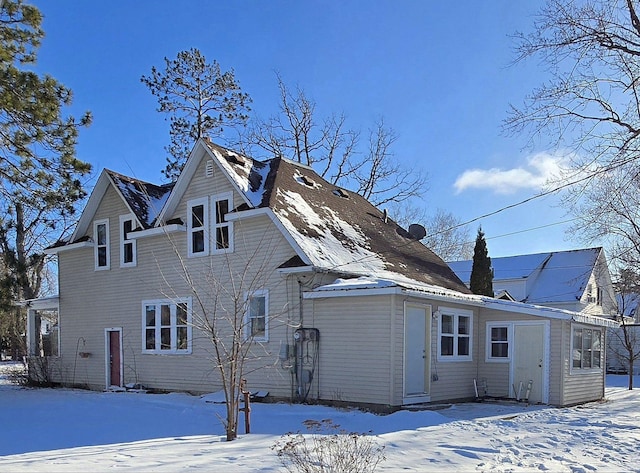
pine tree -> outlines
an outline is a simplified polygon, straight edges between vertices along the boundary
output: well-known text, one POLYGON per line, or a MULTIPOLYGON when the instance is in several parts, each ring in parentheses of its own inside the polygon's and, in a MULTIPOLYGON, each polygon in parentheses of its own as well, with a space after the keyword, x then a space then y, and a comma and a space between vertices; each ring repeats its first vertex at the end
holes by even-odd
POLYGON ((12 301, 39 297, 47 261, 42 249, 57 239, 68 227, 66 220, 74 214, 76 202, 86 195, 80 178, 90 172, 91 166, 75 157, 78 128, 89 124, 91 119, 87 112, 79 121, 63 115, 64 107, 71 104, 72 92, 48 75, 39 75, 25 68, 36 61, 36 52, 44 33, 41 28, 42 16, 38 9, 19 0, 3 0, 0 4, 0 137, 0 254, 0 315, 4 320, 0 327, 14 327, 11 334, 2 334, 13 338, 14 352, 24 330, 24 321, 12 305, 12 301), (7 323, 7 318, 14 318, 11 323, 7 323))
POLYGON ((494 297, 493 284, 493 272, 491 266, 491 260, 489 256, 483 231, 480 226, 477 234, 474 251, 472 270, 470 280, 470 290, 475 294, 494 297))
POLYGON ((180 51, 174 61, 164 57, 166 67, 164 71, 160 71, 153 67, 150 76, 142 76, 141 80, 158 100, 159 106, 157 110, 169 114, 170 128, 170 145, 165 148, 169 155, 166 167, 163 172, 167 178, 176 181, 195 142, 200 138, 218 136, 222 134, 224 128, 230 126, 244 125, 248 119, 250 96, 242 92, 233 70, 222 72, 217 62, 209 63, 198 49, 193 48, 187 51, 180 51))

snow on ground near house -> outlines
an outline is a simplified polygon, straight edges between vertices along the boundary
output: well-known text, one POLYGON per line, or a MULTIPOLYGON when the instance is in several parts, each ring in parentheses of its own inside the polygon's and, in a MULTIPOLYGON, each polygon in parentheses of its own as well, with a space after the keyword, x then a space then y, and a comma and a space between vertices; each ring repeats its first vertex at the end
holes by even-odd
POLYGON ((464 471, 524 472, 533 470, 578 473, 596 471, 640 471, 640 390, 626 391, 626 375, 607 376, 606 401, 564 409, 508 403, 471 403, 446 406, 442 410, 413 412, 401 411, 384 417, 358 411, 324 407, 280 404, 252 404, 252 435, 240 435, 235 442, 225 442, 218 415, 223 415, 223 405, 204 402, 203 398, 181 394, 102 393, 63 389, 27 389, 9 384, 3 373, 12 364, 0 363, 0 472, 98 472, 102 471, 163 472, 186 471, 272 472, 284 471, 271 447, 286 432, 304 430, 302 422, 308 419, 331 419, 346 430, 361 432, 372 430, 385 448, 386 460, 379 467, 379 472, 464 471))

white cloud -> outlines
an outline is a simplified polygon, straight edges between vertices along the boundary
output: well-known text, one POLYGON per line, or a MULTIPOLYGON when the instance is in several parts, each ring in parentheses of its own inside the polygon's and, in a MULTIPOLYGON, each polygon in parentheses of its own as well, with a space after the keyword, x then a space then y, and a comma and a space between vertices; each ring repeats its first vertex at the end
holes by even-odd
POLYGON ((454 184, 457 193, 470 189, 488 189, 498 194, 511 194, 524 189, 541 190, 550 180, 559 178, 566 167, 568 156, 564 155, 544 153, 538 153, 528 158, 525 166, 510 169, 492 168, 487 170, 479 169, 471 169, 463 172, 456 180, 454 184))

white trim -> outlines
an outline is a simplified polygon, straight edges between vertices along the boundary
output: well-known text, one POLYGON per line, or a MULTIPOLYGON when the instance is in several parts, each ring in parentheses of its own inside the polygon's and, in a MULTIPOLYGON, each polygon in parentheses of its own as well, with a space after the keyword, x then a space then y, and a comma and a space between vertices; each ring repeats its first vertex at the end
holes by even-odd
POLYGON ((85 248, 93 248, 95 244, 91 241, 87 240, 79 242, 67 244, 60 246, 48 248, 44 250, 44 253, 48 255, 56 255, 61 252, 65 251, 78 249, 85 248))
POLYGON ((93 225, 94 254, 94 269, 97 271, 110 270, 110 229, 109 220, 107 217, 106 219, 94 220, 93 225), (98 226, 105 225, 105 235, 106 241, 104 245, 100 245, 98 239, 98 226), (102 246, 106 248, 106 265, 102 266, 99 266, 99 250, 102 246))
POLYGON ((244 339, 247 340, 251 339, 252 341, 259 342, 269 342, 269 292, 266 288, 260 290, 251 291, 245 293, 245 300, 246 308, 244 318, 244 339), (265 301, 265 312, 264 316, 265 322, 265 331, 263 337, 257 337, 251 335, 250 299, 252 297, 264 297, 265 301))
POLYGON ((329 290, 315 290, 312 292, 307 292, 303 293, 303 299, 316 299, 359 296, 380 295, 391 295, 393 294, 398 295, 403 294, 404 291, 400 288, 396 287, 386 287, 384 288, 365 288, 351 289, 329 290))
POLYGON ((212 195, 210 204, 211 208, 211 238, 212 240, 210 244, 211 254, 217 254, 232 253, 234 250, 234 225, 233 221, 227 221, 226 215, 223 222, 217 224, 217 202, 222 201, 227 201, 228 205, 227 216, 233 209, 233 192, 226 192, 215 195, 212 195), (217 248, 217 228, 228 228, 228 236, 229 240, 227 248, 217 248))
POLYGON ((188 228, 184 225, 178 224, 171 224, 158 227, 154 227, 149 229, 143 230, 138 230, 131 233, 129 237, 133 240, 162 235, 178 232, 186 232, 188 228))
POLYGON ((120 268, 133 267, 137 266, 137 244, 136 240, 129 237, 135 228, 136 220, 134 214, 128 214, 126 215, 119 215, 119 221, 120 261, 120 268), (125 244, 130 244, 132 248, 132 261, 128 262, 124 262, 125 252, 125 244), (126 221, 131 221, 131 229, 125 240, 124 225, 126 221))
POLYGON ((439 362, 468 362, 473 361, 474 315, 472 310, 440 306, 436 312, 438 321, 437 334, 437 349, 436 360, 439 362), (457 341, 460 337, 458 330, 460 317, 465 317, 469 318, 469 333, 461 336, 469 339, 468 355, 457 355, 458 347, 457 341), (455 355, 441 355, 441 339, 443 335, 453 337, 453 347, 455 355), (453 316, 453 333, 442 334, 442 315, 453 316))
POLYGON ((172 215, 175 211, 188 187, 203 158, 209 157, 215 162, 217 167, 221 170, 234 189, 241 197, 247 205, 252 206, 252 204, 246 196, 243 190, 239 188, 236 182, 221 163, 220 160, 224 158, 214 151, 205 143, 203 139, 199 139, 194 146, 181 173, 178 178, 169 197, 157 219, 157 227, 163 221, 166 215, 172 215))
POLYGON ((209 207, 209 197, 201 197, 203 198, 192 199, 187 202, 187 239, 188 257, 199 257, 209 255, 210 226, 209 207), (194 227, 193 224, 193 220, 192 209, 198 206, 203 206, 203 219, 202 226, 194 227), (203 251, 195 252, 193 250, 193 236, 194 232, 203 232, 203 251))
POLYGON ((512 362, 514 333, 513 328, 514 324, 513 322, 493 321, 487 321, 485 325, 485 362, 490 363, 508 363, 512 362), (491 356, 491 349, 493 341, 491 339, 491 328, 507 328, 507 338, 506 342, 508 348, 507 357, 495 357, 491 356))
POLYGON ((165 299, 143 300, 141 304, 142 324, 142 329, 141 346, 143 354, 176 355, 188 355, 192 353, 193 344, 192 319, 192 297, 183 297, 185 298, 165 299), (186 304, 187 316, 187 349, 177 349, 177 306, 180 304, 186 304), (168 305, 170 308, 170 331, 171 349, 161 349, 161 331, 162 327, 161 320, 161 309, 158 308, 163 305, 168 305), (147 349, 146 344, 146 331, 147 327, 146 318, 146 307, 154 305, 154 314, 155 318, 153 327, 155 331, 154 349, 147 349))
MULTIPOLYGON (((595 328, 592 326, 576 323, 572 323, 571 326, 570 335, 571 341, 570 341, 569 364, 570 369, 569 371, 570 375, 601 374, 606 370, 606 342, 605 338, 606 330, 602 328, 595 328), (598 331, 600 332, 600 367, 579 368, 573 366, 574 336, 575 329, 598 331)), ((581 347, 581 355, 583 349, 581 347)), ((583 342, 584 340, 584 333, 583 335, 583 342)))
POLYGON ((105 337, 105 386, 107 390, 112 386, 114 386, 110 384, 110 377, 111 373, 109 356, 110 358, 110 347, 109 332, 119 332, 119 346, 120 352, 119 354, 120 364, 119 368, 120 372, 120 381, 121 385, 124 385, 124 372, 123 368, 124 368, 122 336, 122 327, 113 327, 104 329, 105 337))

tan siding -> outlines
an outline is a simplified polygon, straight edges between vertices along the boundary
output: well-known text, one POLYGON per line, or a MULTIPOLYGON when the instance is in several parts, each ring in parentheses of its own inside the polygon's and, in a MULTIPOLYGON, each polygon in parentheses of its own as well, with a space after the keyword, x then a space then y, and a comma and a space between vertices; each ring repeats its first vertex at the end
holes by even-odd
POLYGON ((314 326, 320 330, 320 397, 325 400, 352 401, 367 403, 389 404, 389 375, 391 371, 389 350, 390 342, 390 330, 391 296, 375 296, 373 297, 341 297, 314 301, 314 326))
MULTIPOLYGON (((289 373, 276 363, 281 343, 286 343, 291 334, 291 318, 297 321, 299 308, 298 287, 276 272, 276 268, 295 254, 269 219, 263 216, 235 223, 235 249, 234 253, 201 258, 186 258, 186 232, 139 239, 137 245, 137 267, 119 268, 118 216, 128 212, 114 190, 109 188, 94 218, 110 218, 111 269, 107 271, 94 271, 93 249, 89 248, 68 251, 59 253, 61 333, 63 351, 57 380, 67 383, 84 384, 96 389, 105 388, 105 327, 122 327, 124 360, 124 382, 139 382, 151 388, 205 392, 219 389, 218 374, 211 363, 212 343, 194 328, 192 355, 159 355, 142 353, 142 301, 191 296, 192 288, 185 282, 184 270, 191 276, 200 296, 204 296, 210 314, 216 288, 236 288, 235 293, 265 288, 269 288, 269 342, 254 347, 255 359, 248 363, 248 367, 270 367, 246 374, 251 389, 267 389, 275 395, 288 396, 290 392, 289 373), (248 264, 260 276, 252 281, 241 276, 248 264), (91 352, 91 358, 79 358, 75 354, 78 343, 81 351, 91 352)), ((225 307, 232 305, 227 298, 225 307)))
MULTIPOLYGON (((577 370, 571 371, 571 362, 572 358, 570 352, 571 348, 572 324, 565 321, 565 338, 566 342, 563 347, 564 348, 565 356, 563 371, 564 376, 562 405, 570 405, 602 399, 604 391, 604 374, 603 370, 596 372, 577 370)), ((606 330, 602 327, 603 336, 606 330)), ((579 324, 573 324, 577 326, 584 326, 579 324)))
POLYGON ((440 401, 469 398, 474 397, 475 393, 473 385, 473 379, 477 377, 478 356, 479 356, 477 339, 478 323, 478 315, 477 311, 467 306, 445 303, 438 303, 433 306, 434 311, 438 310, 440 306, 456 308, 473 311, 473 336, 472 361, 448 362, 438 361, 437 358, 438 325, 435 320, 432 324, 432 364, 434 367, 432 370, 432 376, 437 374, 437 381, 432 381, 431 386, 431 401, 440 401))

